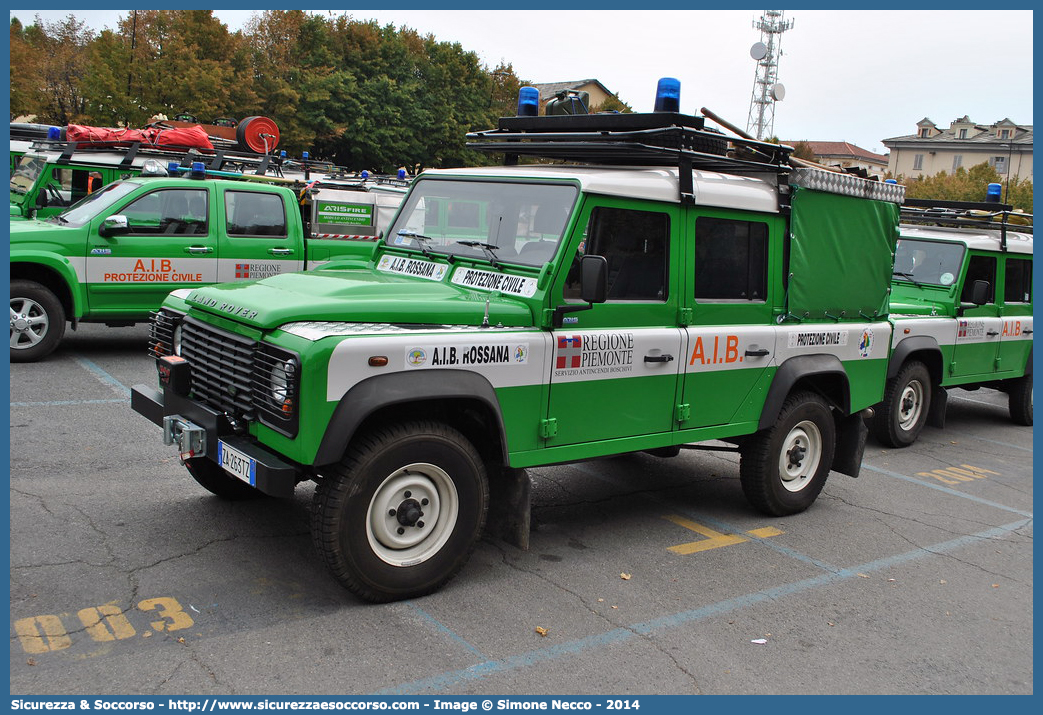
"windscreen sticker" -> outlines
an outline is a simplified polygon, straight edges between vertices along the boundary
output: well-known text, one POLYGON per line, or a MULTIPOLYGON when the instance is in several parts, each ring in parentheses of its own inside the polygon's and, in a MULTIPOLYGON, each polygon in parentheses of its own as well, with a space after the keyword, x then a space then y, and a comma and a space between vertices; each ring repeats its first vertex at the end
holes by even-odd
POLYGON ((448 265, 398 256, 383 255, 378 263, 377 267, 380 271, 421 278, 434 281, 441 281, 446 274, 448 265))
POLYGON ((405 356, 406 365, 413 368, 482 365, 524 365, 528 363, 529 351, 529 343, 510 343, 506 344, 477 344, 412 346, 406 349, 405 356))
POLYGON ((791 331, 788 336, 788 348, 817 347, 844 346, 848 345, 848 330, 816 330, 814 331, 791 331))
POLYGON ((454 272, 451 282, 456 285, 483 290, 496 291, 507 294, 524 297, 531 297, 535 294, 538 281, 534 278, 461 267, 454 272))

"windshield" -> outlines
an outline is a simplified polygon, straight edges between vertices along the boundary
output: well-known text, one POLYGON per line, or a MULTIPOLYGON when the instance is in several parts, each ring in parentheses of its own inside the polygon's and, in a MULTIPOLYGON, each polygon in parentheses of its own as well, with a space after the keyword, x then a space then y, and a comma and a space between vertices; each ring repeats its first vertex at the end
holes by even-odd
POLYGON ((47 162, 44 157, 28 155, 23 155, 13 173, 10 179, 10 192, 22 197, 29 191, 43 172, 47 162))
POLYGON ((578 193, 577 186, 562 184, 422 179, 414 185, 397 220, 387 235, 387 245, 411 247, 430 253, 458 255, 532 266, 541 266, 554 257, 578 193))
POLYGON ((86 196, 62 213, 52 218, 59 223, 75 226, 82 226, 136 189, 137 184, 122 182, 114 182, 95 192, 86 196))
POLYGON ((894 277, 903 280, 909 280, 915 283, 939 285, 948 287, 954 283, 960 272, 965 247, 958 243, 927 241, 901 238, 897 242, 894 267, 894 277))

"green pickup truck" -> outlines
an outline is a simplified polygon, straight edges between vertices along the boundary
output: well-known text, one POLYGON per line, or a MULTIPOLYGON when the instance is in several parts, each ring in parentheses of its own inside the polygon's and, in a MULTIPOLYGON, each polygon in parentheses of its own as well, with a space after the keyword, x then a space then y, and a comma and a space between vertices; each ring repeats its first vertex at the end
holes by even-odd
POLYGON ((529 483, 524 468, 640 451, 671 457, 693 444, 740 453, 739 482, 752 507, 777 517, 806 510, 816 500, 831 470, 857 477, 868 431, 863 419, 883 395, 891 338, 887 299, 903 188, 824 171, 791 168, 788 148, 705 131, 702 117, 665 113, 503 118, 498 129, 472 135, 472 148, 506 154, 506 166, 425 171, 417 178, 371 261, 245 283, 177 290, 167 298, 151 326, 159 385, 133 387, 132 408, 156 424, 201 486, 222 497, 289 496, 300 481, 314 480, 312 539, 334 578, 361 598, 378 601, 416 597, 439 588, 463 567, 487 521, 526 542, 529 483), (520 163, 526 155, 572 160, 570 164, 520 163))
POLYGON ((1011 418, 1019 425, 1033 425, 1032 371, 1032 251, 1031 216, 1012 212, 1010 206, 924 201, 924 207, 908 206, 904 211, 893 272, 890 311, 894 328, 885 399, 876 409, 873 424, 874 436, 887 446, 904 447, 914 442, 926 424, 943 428, 949 387, 994 389, 1007 393, 1011 418))
POLYGON ((308 269, 336 260, 370 258, 381 227, 389 221, 405 193, 403 187, 384 187, 378 192, 363 187, 307 188, 303 196, 294 188, 253 181, 204 178, 140 176, 108 184, 59 214, 44 219, 10 221, 11 362, 40 360, 57 348, 68 322, 100 322, 114 326, 146 321, 171 290, 248 280, 308 269))

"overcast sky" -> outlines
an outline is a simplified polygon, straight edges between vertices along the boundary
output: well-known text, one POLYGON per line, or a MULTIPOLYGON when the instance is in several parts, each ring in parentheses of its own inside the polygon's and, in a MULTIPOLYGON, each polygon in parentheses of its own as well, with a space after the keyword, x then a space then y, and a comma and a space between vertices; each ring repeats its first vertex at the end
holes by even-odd
MULTIPOLYGON (((977 123, 990 124, 1006 117, 1019 124, 1033 124, 1033 57, 1032 12, 1021 10, 955 11, 864 11, 798 10, 785 12, 795 26, 782 35, 778 80, 786 87, 785 99, 776 105, 775 134, 785 140, 847 141, 879 154, 885 152, 881 139, 915 133, 915 123, 926 116, 943 128, 964 114, 977 123)), ((673 76, 681 81, 681 112, 694 113, 704 106, 745 129, 757 67, 748 50, 761 36, 752 26, 761 11, 647 10, 524 11, 454 10, 313 11, 349 15, 357 19, 409 27, 442 41, 458 42, 492 68, 502 60, 513 64, 517 76, 538 83, 595 78, 638 111, 651 111, 658 77, 673 76)), ((113 28, 128 11, 71 10, 96 29, 113 28)), ((248 10, 215 10, 215 14, 233 30, 241 28, 253 12, 248 10)), ((71 11, 11 11, 26 25, 38 14, 46 21, 62 19, 71 11)))

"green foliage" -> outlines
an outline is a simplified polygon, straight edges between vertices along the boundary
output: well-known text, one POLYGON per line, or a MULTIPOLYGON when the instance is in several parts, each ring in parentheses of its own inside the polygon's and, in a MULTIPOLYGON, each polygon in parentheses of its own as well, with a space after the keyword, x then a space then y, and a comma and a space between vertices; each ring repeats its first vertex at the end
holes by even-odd
POLYGON ((405 27, 382 26, 345 15, 313 15, 300 10, 273 10, 256 13, 243 31, 232 33, 208 10, 138 10, 121 15, 117 27, 94 34, 71 16, 65 23, 11 24, 11 111, 37 114, 40 122, 140 127, 159 113, 171 117, 185 110, 207 123, 218 117, 270 116, 280 127, 280 148, 295 156, 304 151, 350 168, 392 172, 400 166, 415 168, 491 163, 494 158, 466 149, 466 132, 495 127, 498 116, 513 115, 520 81, 509 63, 488 70, 473 52, 405 27))
POLYGON ((808 161, 817 162, 818 160, 817 156, 808 142, 801 140, 796 143, 794 147, 794 151, 792 155, 797 158, 808 161))
POLYGON ((616 111, 622 113, 632 113, 633 109, 619 98, 618 93, 610 96, 598 106, 591 108, 590 113, 616 111))
POLYGON ((961 166, 951 174, 943 171, 933 176, 922 176, 908 181, 899 176, 897 181, 906 185, 906 197, 952 201, 984 201, 988 183, 1001 183, 1004 187, 1003 201, 1027 212, 1032 212, 1032 182, 1015 177, 1008 180, 1002 178, 987 161, 967 169, 961 166))

